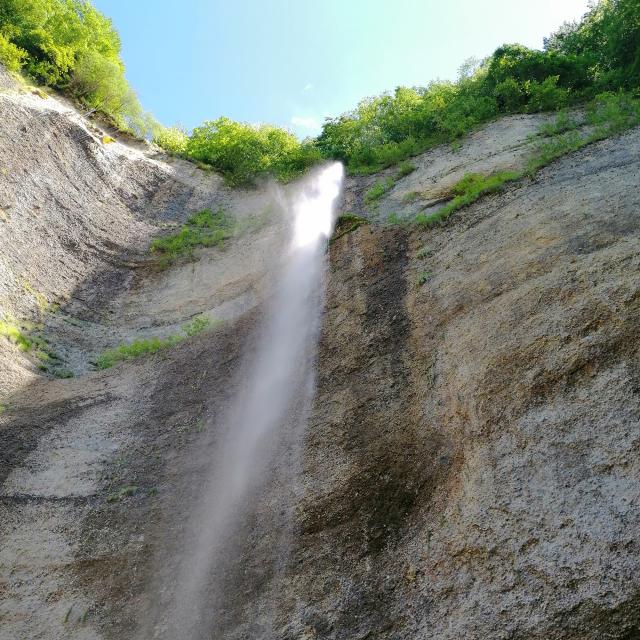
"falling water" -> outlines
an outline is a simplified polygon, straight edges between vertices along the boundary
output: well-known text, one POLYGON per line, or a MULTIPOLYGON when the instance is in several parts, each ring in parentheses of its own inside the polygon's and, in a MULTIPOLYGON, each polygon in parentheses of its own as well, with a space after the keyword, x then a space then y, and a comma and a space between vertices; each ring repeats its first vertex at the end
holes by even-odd
POLYGON ((343 174, 342 164, 336 163, 325 167, 304 181, 294 194, 288 207, 291 218, 291 238, 276 288, 267 309, 256 352, 251 361, 244 384, 227 419, 226 438, 211 461, 211 471, 192 523, 193 542, 182 560, 169 613, 164 612, 164 629, 155 631, 154 636, 194 640, 211 631, 202 628, 211 608, 211 577, 228 552, 225 542, 240 525, 246 504, 259 488, 265 472, 265 451, 290 419, 298 401, 305 393, 305 382, 309 381, 320 321, 325 246, 333 225, 333 208, 340 191, 343 174))

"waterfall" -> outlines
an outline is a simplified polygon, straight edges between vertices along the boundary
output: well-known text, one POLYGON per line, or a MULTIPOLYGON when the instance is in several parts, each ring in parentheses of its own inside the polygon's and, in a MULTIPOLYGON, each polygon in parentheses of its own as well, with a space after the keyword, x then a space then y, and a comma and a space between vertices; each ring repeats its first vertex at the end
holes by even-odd
POLYGON ((180 568, 171 587, 173 594, 169 611, 162 611, 163 625, 144 637, 178 638, 193 640, 200 637, 211 637, 210 630, 202 627, 210 609, 211 577, 229 549, 225 541, 233 535, 245 513, 246 504, 260 487, 270 443, 290 420, 300 398, 305 396, 312 372, 322 309, 324 258, 326 243, 333 226, 334 206, 340 191, 343 175, 343 165, 334 162, 307 177, 288 197, 287 212, 291 220, 289 246, 283 258, 280 274, 266 309, 255 352, 251 357, 239 392, 226 419, 225 436, 211 459, 209 475, 205 482, 201 500, 196 503, 190 530, 190 543, 185 544, 180 568))

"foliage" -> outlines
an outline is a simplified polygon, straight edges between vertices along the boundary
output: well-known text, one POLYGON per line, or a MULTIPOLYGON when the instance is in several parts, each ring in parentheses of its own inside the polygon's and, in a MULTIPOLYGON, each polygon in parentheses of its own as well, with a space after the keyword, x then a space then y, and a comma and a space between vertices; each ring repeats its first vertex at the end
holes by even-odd
POLYGON ((194 129, 186 144, 186 155, 193 160, 204 162, 223 174, 231 185, 250 185, 260 176, 272 175, 281 180, 290 180, 320 160, 322 156, 311 141, 300 142, 290 131, 270 125, 253 125, 233 121, 225 117, 212 121, 208 121, 194 129))
POLYGON ((413 202, 421 198, 423 194, 419 191, 412 191, 404 194, 402 198, 402 202, 406 204, 412 203, 413 202))
POLYGON ((6 338, 18 347, 21 351, 29 351, 33 345, 32 341, 23 331, 20 325, 9 319, 6 318, 0 321, 0 335, 6 338))
POLYGON ((180 127, 176 126, 172 127, 164 127, 160 126, 155 131, 152 139, 154 143, 161 147, 168 153, 174 155, 181 156, 185 154, 187 147, 188 139, 188 135, 186 131, 180 127))
POLYGON ((408 161, 404 161, 398 166, 397 171, 396 179, 400 179, 410 174, 416 170, 416 166, 412 164, 412 163, 408 161))
POLYGON ((505 171, 485 176, 475 173, 467 173, 452 189, 452 193, 456 195, 452 200, 432 214, 419 214, 416 218, 416 222, 421 225, 428 226, 443 221, 460 208, 468 206, 486 194, 497 192, 508 182, 519 179, 523 174, 515 172, 505 171))
POLYGON ((154 239, 151 244, 151 250, 161 256, 161 265, 166 266, 180 257, 185 256, 192 257, 194 248, 201 247, 211 247, 221 244, 234 234, 234 225, 232 220, 222 209, 215 212, 205 209, 189 217, 183 227, 175 233, 154 239))
POLYGON ((4 65, 9 71, 15 72, 19 71, 24 61, 27 56, 27 52, 21 49, 11 42, 0 32, 0 63, 4 65))
POLYGON ((632 127, 640 125, 640 100, 626 93, 603 92, 595 97, 587 106, 587 122, 590 127, 584 132, 577 131, 578 125, 566 112, 559 112, 555 122, 541 126, 539 133, 543 139, 539 142, 527 163, 525 170, 521 172, 499 172, 486 177, 479 174, 467 174, 453 187, 452 192, 455 197, 445 205, 432 214, 418 214, 415 220, 419 225, 430 226, 445 220, 455 211, 471 204, 484 195, 501 190, 506 183, 518 180, 526 175, 533 176, 538 170, 559 158, 592 143, 624 131, 632 127))
POLYGON ((640 85, 640 4, 635 0, 602 0, 593 5, 589 11, 579 23, 566 23, 555 33, 545 40, 545 49, 550 52, 574 56, 582 61, 589 70, 589 78, 595 93, 605 90, 631 89, 640 85))
POLYGON ((636 125, 640 122, 640 100, 626 93, 602 92, 587 107, 587 122, 597 128, 592 135, 599 138, 608 136, 625 130, 636 125))
POLYGON ((420 286, 424 285, 429 279, 431 277, 431 273, 427 271, 422 271, 418 276, 417 280, 417 284, 420 286))
POLYGON ((100 369, 109 368, 120 362, 154 354, 160 351, 176 345, 187 339, 212 328, 213 324, 208 317, 201 315, 182 327, 182 333, 171 335, 165 338, 156 337, 139 339, 133 341, 105 351, 96 359, 96 366, 100 369))
POLYGON ((555 110, 590 99, 604 90, 629 89, 640 86, 640 3, 636 0, 601 0, 593 5, 580 23, 565 25, 545 41, 545 50, 538 51, 516 44, 505 44, 483 61, 464 64, 457 82, 433 82, 425 87, 399 87, 393 92, 365 99, 352 111, 326 121, 316 145, 325 157, 335 158, 344 161, 351 173, 368 174, 395 164, 442 142, 452 142, 471 131, 480 124, 502 114, 555 110))
POLYGON ((364 201, 370 204, 379 199, 394 186, 395 181, 391 176, 382 181, 378 181, 364 193, 364 201))
POLYGON ((153 119, 144 112, 134 92, 125 79, 124 68, 120 55, 120 39, 110 20, 99 12, 86 0, 3 0, 0 4, 0 60, 13 70, 22 69, 35 81, 67 92, 91 109, 105 114, 118 127, 139 136, 146 136, 154 125, 153 119))
POLYGON ((554 121, 546 123, 540 126, 538 134, 543 136, 548 137, 560 134, 578 128, 579 124, 577 120, 570 115, 567 111, 561 110, 556 115, 554 121))

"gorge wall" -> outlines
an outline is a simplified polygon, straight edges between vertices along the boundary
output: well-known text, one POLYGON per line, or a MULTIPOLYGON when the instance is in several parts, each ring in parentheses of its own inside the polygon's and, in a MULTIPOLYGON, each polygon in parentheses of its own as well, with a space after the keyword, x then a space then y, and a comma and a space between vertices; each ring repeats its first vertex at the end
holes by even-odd
MULTIPOLYGON (((283 486, 276 467, 228 566, 224 616, 201 637, 306 639, 411 639, 632 640, 640 637, 639 465, 640 427, 640 231, 639 206, 640 130, 594 144, 454 214, 445 225, 431 229, 385 223, 388 215, 413 216, 418 205, 404 196, 419 190, 423 206, 435 207, 464 172, 519 168, 542 116, 518 116, 491 123, 465 140, 458 150, 443 146, 416 159, 417 171, 399 180, 376 206, 366 206, 362 195, 379 176, 348 179, 341 210, 366 214, 372 222, 334 239, 329 248, 326 306, 318 357, 317 391, 292 486, 283 486), (274 547, 283 548, 279 565, 267 563, 274 547)), ((0 337, 0 639, 134 639, 146 614, 160 603, 171 578, 190 503, 197 495, 207 458, 219 435, 215 422, 239 388, 241 365, 253 347, 261 305, 269 294, 279 248, 279 192, 268 184, 254 191, 230 191, 217 176, 128 141, 105 143, 105 133, 60 100, 31 94, 3 75, 0 97, 0 311, 29 325, 76 377, 61 380, 41 371, 35 355, 0 337), (220 247, 197 250, 195 258, 161 270, 148 249, 150 239, 202 207, 224 208, 247 228, 220 247), (99 372, 92 363, 103 349, 140 337, 166 336, 200 313, 218 322, 214 328, 155 355, 99 372)), ((293 460, 284 455, 273 464, 290 469, 293 460)))

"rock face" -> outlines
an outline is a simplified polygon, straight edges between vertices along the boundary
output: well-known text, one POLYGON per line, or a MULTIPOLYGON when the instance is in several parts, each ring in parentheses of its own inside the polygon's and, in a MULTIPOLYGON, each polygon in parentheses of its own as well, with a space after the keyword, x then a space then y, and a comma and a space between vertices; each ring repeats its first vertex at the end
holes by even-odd
MULTIPOLYGON (((229 565, 223 616, 201 637, 351 640, 355 638, 406 639, 630 640, 640 637, 640 461, 640 190, 640 131, 635 130, 561 159, 538 174, 455 214, 439 229, 366 225, 333 241, 330 250, 324 326, 318 353, 317 390, 293 488, 271 481, 238 542, 238 555, 229 565), (277 568, 269 563, 286 530, 286 543, 277 568)), ((250 350, 279 244, 275 222, 159 273, 148 256, 148 241, 168 220, 182 221, 197 208, 223 206, 238 217, 276 206, 269 189, 243 193, 228 191, 215 176, 119 142, 107 145, 69 106, 9 89, 0 94, 0 165, 11 170, 1 174, 1 311, 44 323, 44 334, 80 376, 56 381, 39 374, 30 360, 1 338, 0 491, 0 639, 140 639, 148 615, 171 582, 172 554, 158 555, 178 541, 218 431, 217 420, 238 388, 243 359, 250 350), (104 371, 92 371, 91 360, 100 350, 136 336, 165 335, 199 312, 227 322, 170 350, 104 371), (21 279, 62 309, 46 313, 21 279)), ((380 219, 412 190, 441 194, 467 170, 486 172, 520 166, 536 117, 494 122, 456 150, 439 148, 416 160, 417 171, 399 181, 372 217, 380 219)), ((375 178, 348 181, 343 209, 365 212, 361 194, 375 178)), ((291 459, 283 456, 274 465, 291 468, 291 459)))

